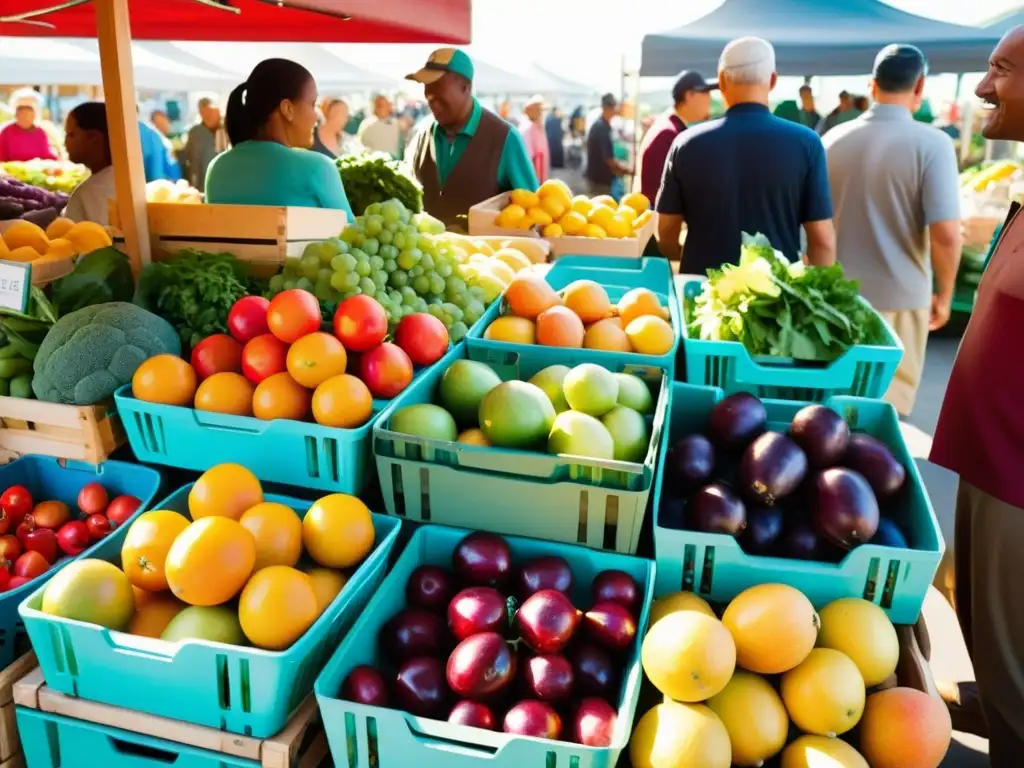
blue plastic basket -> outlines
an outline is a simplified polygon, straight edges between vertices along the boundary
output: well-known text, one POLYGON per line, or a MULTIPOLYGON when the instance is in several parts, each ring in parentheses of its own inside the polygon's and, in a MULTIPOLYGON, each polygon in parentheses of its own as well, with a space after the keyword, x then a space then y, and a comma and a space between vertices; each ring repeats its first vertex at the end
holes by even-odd
POLYGON ((260 762, 202 749, 166 740, 50 713, 20 707, 16 708, 17 724, 21 740, 25 765, 29 768, 168 768, 262 768, 260 762))
MULTIPOLYGON (((708 341, 690 338, 684 323, 681 327, 682 341, 685 358, 685 382, 692 384, 721 387, 727 394, 746 391, 758 397, 821 403, 833 396, 844 395, 869 398, 882 398, 893 379, 903 356, 903 345, 893 331, 878 317, 886 333, 886 343, 882 345, 856 345, 828 365, 812 365, 785 358, 751 356, 741 342, 708 341)), ((703 280, 682 281, 680 301, 691 302, 702 290, 703 280)))
MULTIPOLYGON (((319 676, 314 687, 336 768, 477 768, 485 764, 493 768, 613 768, 629 739, 642 681, 639 641, 626 653, 618 719, 613 744, 607 748, 592 748, 566 742, 523 737, 417 717, 402 711, 358 704, 338 698, 342 683, 354 666, 378 664, 378 635, 385 622, 405 607, 405 588, 410 575, 419 565, 428 564, 450 567, 453 548, 470 531, 426 525, 417 530, 386 580, 319 676)), ((653 593, 655 566, 650 561, 563 544, 508 537, 514 563, 541 556, 561 556, 569 563, 574 575, 574 595, 577 605, 589 605, 589 586, 597 574, 606 569, 620 569, 634 577, 644 590, 644 604, 638 627, 638 639, 645 634, 653 593)))
MULTIPOLYGON (((445 359, 446 365, 437 368, 397 397, 381 415, 374 428, 374 453, 386 512, 419 522, 430 522, 515 535, 528 536, 628 553, 636 552, 643 519, 653 483, 662 426, 668 410, 669 380, 666 370, 644 366, 612 365, 610 370, 630 372, 647 379, 656 395, 654 415, 649 423, 651 442, 643 463, 598 460, 463 444, 402 434, 390 430, 390 418, 401 407, 434 401, 435 390, 444 372, 453 361, 465 357, 465 350, 456 350, 445 359)), ((530 351, 506 354, 503 360, 489 363, 503 380, 528 379, 550 363, 532 357, 530 351)))
MULTIPOLYGON (((161 475, 156 470, 120 461, 107 461, 99 465, 40 456, 25 456, 0 468, 0 491, 14 485, 22 485, 30 491, 34 501, 54 500, 64 502, 73 510, 77 510, 77 498, 81 489, 90 482, 101 482, 111 499, 121 495, 133 495, 142 502, 132 519, 149 508, 160 489, 161 475)), ((119 546, 128 529, 125 522, 103 540, 92 545, 77 557, 64 557, 44 574, 13 590, 0 594, 0 670, 12 663, 17 652, 17 637, 24 632, 18 611, 19 604, 31 593, 37 590, 65 565, 75 559, 89 557, 101 547, 119 546)))
POLYGON ((610 368, 627 364, 635 367, 644 366, 663 369, 674 374, 676 354, 683 325, 679 304, 675 297, 670 264, 662 258, 620 259, 609 257, 567 256, 557 261, 546 274, 546 280, 556 290, 561 290, 573 281, 583 279, 593 280, 605 288, 612 302, 616 302, 626 293, 635 288, 646 288, 656 293, 662 305, 668 308, 675 338, 672 348, 665 355, 646 355, 603 350, 518 344, 482 338, 491 323, 507 311, 505 301, 495 302, 469 332, 466 338, 470 359, 488 363, 501 362, 510 353, 528 354, 543 367, 556 364, 575 365, 588 362, 600 364, 610 368))
MULTIPOLYGON (((938 522, 917 468, 900 431, 898 418, 892 406, 881 401, 850 397, 832 397, 825 404, 844 416, 854 430, 865 432, 884 441, 907 470, 907 491, 900 502, 885 510, 904 530, 912 549, 865 544, 855 548, 838 564, 749 555, 742 550, 734 537, 661 527, 659 518, 661 496, 665 483, 663 462, 659 465, 655 489, 655 550, 658 567, 657 595, 661 596, 681 590, 691 591, 714 601, 727 601, 747 587, 768 582, 782 582, 802 590, 817 608, 837 598, 862 597, 883 607, 895 624, 915 623, 944 551, 944 542, 938 522)), ((721 389, 676 383, 673 387, 668 428, 662 431, 662 456, 666 456, 674 440, 705 429, 712 406, 725 396, 721 389)), ((770 426, 783 432, 804 402, 765 400, 770 426)))
MULTIPOLYGON (((277 734, 309 693, 322 665, 385 576, 390 553, 398 536, 401 521, 374 513, 375 543, 373 550, 352 575, 343 590, 306 633, 288 649, 280 652, 195 640, 173 643, 116 632, 91 624, 61 618, 40 612, 44 589, 36 590, 19 608, 48 687, 65 694, 262 739, 277 734), (146 690, 155 695, 139 695, 146 690)), ((175 510, 187 516, 189 484, 169 496, 157 508, 175 510)), ((120 541, 103 541, 93 556, 120 564, 120 541)), ((304 517, 311 503, 269 494, 265 500, 287 505, 304 517)))

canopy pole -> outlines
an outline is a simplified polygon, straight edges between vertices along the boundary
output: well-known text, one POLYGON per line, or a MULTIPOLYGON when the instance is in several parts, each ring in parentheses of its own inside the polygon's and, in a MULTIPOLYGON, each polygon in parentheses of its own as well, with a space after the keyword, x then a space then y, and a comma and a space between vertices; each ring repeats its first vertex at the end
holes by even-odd
POLYGON ((95 0, 97 35, 114 174, 119 227, 124 236, 126 250, 135 273, 150 262, 150 244, 145 189, 145 177, 137 112, 131 50, 131 36, 128 5, 130 0, 95 0))

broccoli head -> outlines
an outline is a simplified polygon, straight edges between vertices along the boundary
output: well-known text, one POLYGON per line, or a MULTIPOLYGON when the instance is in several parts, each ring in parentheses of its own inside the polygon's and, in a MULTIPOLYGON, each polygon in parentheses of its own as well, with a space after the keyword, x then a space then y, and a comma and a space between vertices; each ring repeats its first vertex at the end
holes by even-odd
POLYGON ((137 368, 149 357, 165 353, 181 355, 179 335, 167 320, 127 302, 113 302, 83 308, 61 317, 52 327, 41 344, 34 363, 33 391, 39 400, 76 405, 91 405, 111 397, 116 389, 130 382, 137 368))

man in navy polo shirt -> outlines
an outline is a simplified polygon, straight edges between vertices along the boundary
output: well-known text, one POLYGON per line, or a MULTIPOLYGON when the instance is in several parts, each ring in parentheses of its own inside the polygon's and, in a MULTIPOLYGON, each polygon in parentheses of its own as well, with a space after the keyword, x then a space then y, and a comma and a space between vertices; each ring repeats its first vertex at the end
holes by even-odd
POLYGON ((682 256, 681 273, 702 274, 708 269, 739 261, 742 232, 764 234, 774 246, 792 260, 801 256, 800 227, 807 235, 806 261, 817 266, 833 264, 836 251, 826 159, 820 138, 806 127, 771 115, 767 99, 777 80, 774 48, 764 39, 749 37, 732 41, 725 48, 719 61, 719 86, 728 110, 724 118, 688 128, 676 138, 670 151, 656 205, 659 216, 658 239, 662 254, 673 260, 682 256), (687 224, 685 247, 679 247, 682 222, 687 224))

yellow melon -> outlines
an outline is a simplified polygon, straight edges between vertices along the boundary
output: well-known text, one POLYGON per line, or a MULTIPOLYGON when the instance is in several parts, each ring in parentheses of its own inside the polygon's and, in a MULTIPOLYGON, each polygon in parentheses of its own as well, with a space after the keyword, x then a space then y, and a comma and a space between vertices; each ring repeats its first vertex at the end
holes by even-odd
POLYGON ((33 249, 39 255, 45 254, 49 247, 49 239, 43 230, 37 225, 26 220, 16 220, 3 233, 3 238, 9 250, 13 252, 25 247, 33 249))
POLYGON ((736 666, 736 647, 732 637, 722 622, 697 611, 679 611, 663 617, 651 627, 642 644, 641 653, 642 666, 649 679, 660 692, 679 702, 703 702, 721 691, 731 678, 736 666))
POLYGON ((865 705, 865 691, 864 680, 854 662, 847 655, 832 649, 818 648, 813 650, 801 664, 783 675, 780 687, 782 698, 793 722, 804 732, 824 736, 834 737, 849 731, 860 721, 865 705))
POLYGON ((713 610, 706 600, 691 592, 678 592, 661 597, 654 601, 650 613, 649 624, 651 628, 661 618, 678 611, 696 611, 717 619, 713 610))
POLYGON ((534 344, 536 335, 535 323, 529 319, 510 315, 497 318, 484 332, 484 338, 493 340, 509 342, 519 344, 534 344))
POLYGON ((849 656, 857 666, 864 678, 865 685, 870 688, 880 684, 894 673, 899 659, 899 642, 895 629, 886 614, 879 606, 860 598, 848 598, 835 601, 824 607, 820 613, 821 626, 817 642, 818 647, 835 649, 849 656))
POLYGON ((808 599, 795 588, 781 584, 765 584, 749 588, 735 597, 724 612, 722 621, 735 639, 738 665, 746 670, 763 674, 780 674, 795 667, 808 657, 816 642, 819 619, 808 599))
POLYGON ((789 718, 782 700, 768 681, 758 675, 738 670, 723 690, 707 701, 707 706, 719 716, 728 731, 732 747, 732 764, 738 768, 760 768, 768 760, 780 752, 785 745, 788 736, 789 718))
POLYGON ((626 325, 625 331, 633 348, 637 353, 649 355, 663 355, 670 352, 676 341, 675 334, 670 323, 660 317, 649 315, 644 315, 633 320, 626 325))
POLYGON ((802 735, 792 742, 782 753, 780 768, 871 768, 864 757, 853 747, 843 740, 814 735, 802 735))
POLYGON ((706 706, 669 702, 665 702, 649 710, 638 722, 630 739, 629 755, 632 768, 730 768, 732 754, 728 731, 717 715, 706 706))

